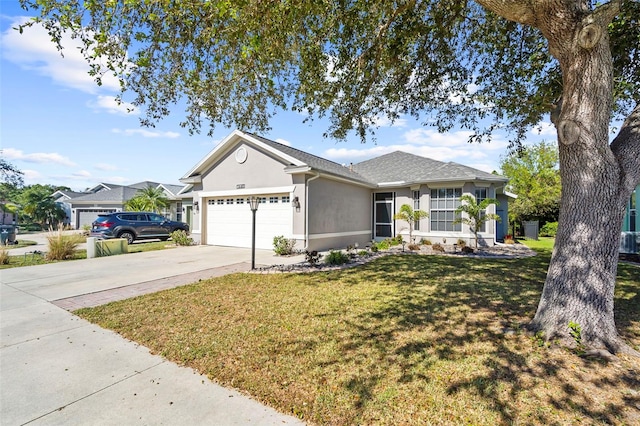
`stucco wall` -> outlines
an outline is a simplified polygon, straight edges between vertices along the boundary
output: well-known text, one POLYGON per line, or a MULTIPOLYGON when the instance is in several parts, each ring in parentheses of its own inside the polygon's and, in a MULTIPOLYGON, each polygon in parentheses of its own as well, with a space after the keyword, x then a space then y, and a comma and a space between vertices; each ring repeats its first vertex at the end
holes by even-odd
POLYGON ((234 190, 243 185, 245 189, 253 188, 285 186, 292 184, 292 177, 283 171, 287 165, 275 159, 267 153, 258 150, 252 146, 244 143, 235 145, 222 155, 220 159, 212 165, 208 172, 202 175, 202 191, 234 190), (242 146, 247 152, 247 159, 242 163, 236 162, 235 153, 242 146))
POLYGON ((309 248, 313 250, 326 250, 332 248, 341 248, 358 243, 362 248, 371 241, 371 189, 328 179, 322 177, 309 182, 309 232, 310 236, 309 248))

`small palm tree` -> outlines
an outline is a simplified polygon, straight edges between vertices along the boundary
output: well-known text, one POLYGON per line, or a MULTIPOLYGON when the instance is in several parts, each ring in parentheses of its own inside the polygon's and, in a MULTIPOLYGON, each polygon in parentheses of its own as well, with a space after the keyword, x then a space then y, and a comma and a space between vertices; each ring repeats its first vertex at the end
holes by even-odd
POLYGON ((150 211, 159 213, 164 209, 169 206, 169 201, 162 189, 152 186, 148 186, 147 188, 139 190, 136 195, 136 196, 129 200, 125 204, 125 208, 132 211, 150 211))
POLYGON ((428 213, 422 210, 413 210, 411 206, 407 204, 403 204, 400 208, 399 212, 394 215, 394 220, 402 220, 408 222, 409 226, 409 242, 413 244, 413 235, 412 237, 415 222, 428 217, 428 213))
POLYGON ((475 247, 478 248, 478 232, 488 220, 493 220, 500 221, 501 219, 499 215, 492 213, 486 213, 487 206, 500 204, 497 200, 489 198, 485 199, 478 203, 474 197, 468 194, 465 194, 460 197, 462 203, 456 210, 456 214, 465 213, 467 216, 455 218, 454 223, 462 223, 468 225, 475 238, 475 247))

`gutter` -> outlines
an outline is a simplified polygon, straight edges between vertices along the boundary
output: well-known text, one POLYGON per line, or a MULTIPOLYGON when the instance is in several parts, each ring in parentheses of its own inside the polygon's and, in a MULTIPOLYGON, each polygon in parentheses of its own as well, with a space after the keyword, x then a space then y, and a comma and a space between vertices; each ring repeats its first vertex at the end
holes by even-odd
POLYGON ((309 221, 309 200, 308 195, 309 191, 308 190, 309 186, 308 186, 310 182, 320 177, 320 173, 316 171, 316 175, 311 178, 306 180, 305 185, 305 242, 304 251, 308 250, 310 238, 309 237, 309 225, 308 227, 309 221))

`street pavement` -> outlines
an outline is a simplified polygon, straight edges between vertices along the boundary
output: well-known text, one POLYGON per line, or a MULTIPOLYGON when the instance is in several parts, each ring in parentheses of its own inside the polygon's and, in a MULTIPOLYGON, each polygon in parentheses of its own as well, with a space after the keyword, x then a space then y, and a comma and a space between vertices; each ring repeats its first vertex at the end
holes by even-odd
MULTIPOLYGON (((159 425, 303 425, 297 418, 279 413, 232 389, 223 388, 191 369, 179 366, 151 353, 148 349, 79 318, 67 310, 83 306, 91 306, 232 272, 249 270, 250 249, 203 246, 195 246, 0 270, 0 425, 159 425)), ((269 250, 256 250, 256 265, 289 264, 302 262, 302 256, 284 258, 276 257, 269 250)))

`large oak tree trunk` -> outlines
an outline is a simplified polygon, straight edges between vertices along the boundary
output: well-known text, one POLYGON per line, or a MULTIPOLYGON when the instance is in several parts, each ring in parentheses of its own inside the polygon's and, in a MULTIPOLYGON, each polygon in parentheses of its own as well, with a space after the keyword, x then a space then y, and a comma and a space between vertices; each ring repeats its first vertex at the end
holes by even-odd
POLYGON ((618 11, 619 4, 613 3, 591 11, 584 2, 550 0, 534 2, 511 0, 478 0, 483 6, 508 19, 538 28, 548 41, 551 54, 559 61, 563 80, 563 97, 552 117, 558 133, 562 189, 559 224, 555 245, 537 312, 530 326, 534 331, 543 331, 547 339, 557 339, 573 344, 568 323, 577 323, 581 328, 581 343, 590 348, 604 348, 611 352, 631 351, 618 335, 614 320, 614 295, 620 235, 625 206, 635 185, 640 179, 640 104, 631 114, 613 143, 609 144, 609 126, 612 109, 613 68, 607 26, 618 11))

